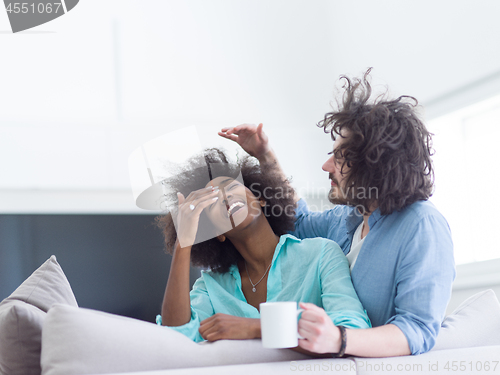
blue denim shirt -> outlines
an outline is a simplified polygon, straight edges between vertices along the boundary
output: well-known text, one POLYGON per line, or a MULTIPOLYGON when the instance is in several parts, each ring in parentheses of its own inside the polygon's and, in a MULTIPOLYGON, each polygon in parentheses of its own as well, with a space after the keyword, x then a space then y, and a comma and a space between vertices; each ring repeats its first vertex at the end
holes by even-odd
MULTIPOLYGON (((365 239, 351 274, 353 285, 374 327, 390 323, 399 327, 406 336, 412 354, 419 354, 427 352, 434 346, 451 293, 451 289, 455 274, 452 239, 448 223, 430 201, 418 201, 400 211, 396 211, 389 215, 382 215, 378 209, 371 214, 368 221, 370 230, 365 239)), ((321 237, 331 239, 338 243, 345 255, 349 252, 354 232, 363 220, 355 208, 339 205, 323 212, 311 212, 304 201, 300 199, 296 215, 296 230, 291 233, 300 238, 321 237)))

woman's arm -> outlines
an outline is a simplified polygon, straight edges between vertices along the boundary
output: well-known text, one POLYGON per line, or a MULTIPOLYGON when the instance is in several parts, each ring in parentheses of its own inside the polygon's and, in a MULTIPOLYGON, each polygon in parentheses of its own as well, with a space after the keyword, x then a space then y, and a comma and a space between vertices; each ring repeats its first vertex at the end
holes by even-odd
POLYGON ((162 325, 169 326, 180 326, 188 323, 191 319, 190 296, 189 297, 190 287, 190 262, 191 246, 182 249, 177 241, 173 256, 170 271, 164 296, 162 307, 162 325))
POLYGON ((188 323, 191 319, 190 294, 190 282, 189 277, 191 248, 194 243, 198 229, 199 217, 203 209, 213 202, 217 199, 218 188, 209 187, 190 193, 186 199, 181 193, 178 193, 179 204, 176 220, 177 239, 174 251, 169 275, 162 305, 162 325, 171 326, 180 326, 188 323))
POLYGON ((239 317, 225 314, 218 313, 208 318, 201 322, 199 330, 201 336, 208 341, 215 341, 223 339, 248 339, 261 338, 261 330, 260 319, 239 317))
MULTIPOLYGON (((371 327, 371 322, 359 299, 352 283, 348 260, 340 248, 335 242, 325 239, 313 239, 307 240, 310 245, 322 246, 321 257, 319 261, 319 272, 321 291, 321 300, 322 306, 330 318, 334 325, 341 325, 347 328, 362 329, 371 327)), ((306 311, 302 316, 307 316, 306 311)))

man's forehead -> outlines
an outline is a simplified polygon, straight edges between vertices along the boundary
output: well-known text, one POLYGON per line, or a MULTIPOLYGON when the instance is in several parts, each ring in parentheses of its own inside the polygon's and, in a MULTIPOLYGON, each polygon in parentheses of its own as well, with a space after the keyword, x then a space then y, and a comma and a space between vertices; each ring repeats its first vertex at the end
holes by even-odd
POLYGON ((334 142, 333 149, 334 152, 337 151, 337 147, 338 149, 340 145, 346 141, 344 140, 348 137, 349 133, 347 129, 341 129, 340 134, 337 135, 334 142))
POLYGON ((341 145, 345 140, 345 138, 341 136, 337 136, 334 142, 333 147, 333 151, 335 152, 339 150, 341 145))

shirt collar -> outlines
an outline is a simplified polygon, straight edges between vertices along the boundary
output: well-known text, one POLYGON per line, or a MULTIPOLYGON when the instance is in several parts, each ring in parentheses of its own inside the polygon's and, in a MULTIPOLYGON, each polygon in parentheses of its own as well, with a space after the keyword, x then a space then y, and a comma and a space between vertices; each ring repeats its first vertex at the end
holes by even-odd
POLYGON ((372 228, 383 216, 381 213, 379 208, 377 208, 370 216, 368 220, 369 227, 372 228))
POLYGON ((288 234, 286 234, 281 236, 280 235, 279 241, 275 249, 274 255, 272 261, 272 263, 274 263, 280 252, 283 247, 287 241, 300 242, 301 240, 292 235, 288 234))
POLYGON ((237 264, 232 264, 229 269, 229 274, 230 274, 236 279, 238 279, 240 277, 238 268, 237 264))
MULTIPOLYGON (((347 233, 351 233, 360 225, 363 220, 363 217, 359 211, 354 207, 353 207, 349 213, 346 218, 346 225, 347 233)), ((376 223, 381 219, 383 215, 381 213, 378 207, 370 216, 368 220, 369 229, 373 228, 376 223)))
MULTIPOLYGON (((284 245, 285 245, 286 241, 300 242, 301 240, 292 235, 289 234, 281 235, 273 256, 272 263, 274 263, 284 245)), ((229 271, 230 274, 237 279, 237 278, 241 277, 240 276, 237 264, 234 264, 230 266, 229 271)))
POLYGON ((363 220, 363 218, 359 211, 355 208, 353 206, 345 219, 346 221, 346 226, 347 232, 348 234, 354 232, 355 230, 363 220))

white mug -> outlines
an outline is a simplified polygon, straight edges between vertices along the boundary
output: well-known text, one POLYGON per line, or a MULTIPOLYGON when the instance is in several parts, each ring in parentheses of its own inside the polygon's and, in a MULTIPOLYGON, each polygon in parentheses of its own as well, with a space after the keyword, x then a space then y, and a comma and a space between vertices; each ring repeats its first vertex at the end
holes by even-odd
POLYGON ((262 343, 264 348, 289 348, 298 346, 298 339, 302 338, 298 333, 298 314, 304 309, 297 309, 297 302, 267 302, 260 304, 261 327, 262 343))

